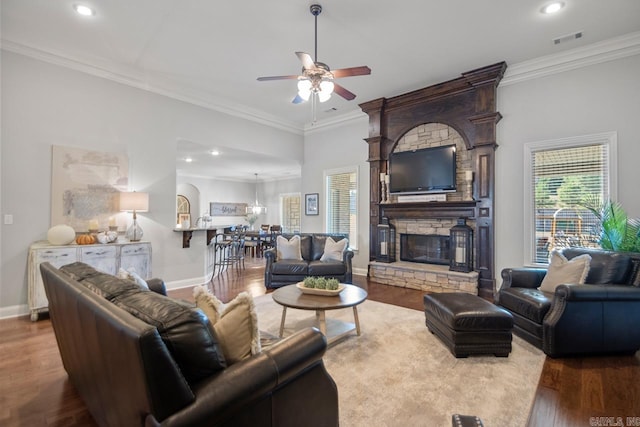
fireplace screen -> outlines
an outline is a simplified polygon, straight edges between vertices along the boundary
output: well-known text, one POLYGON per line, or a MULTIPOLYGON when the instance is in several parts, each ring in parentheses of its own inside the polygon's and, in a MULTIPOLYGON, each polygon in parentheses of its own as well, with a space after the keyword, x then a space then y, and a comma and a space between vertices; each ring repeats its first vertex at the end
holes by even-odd
POLYGON ((400 257, 402 261, 406 261, 423 263, 448 265, 450 262, 449 251, 450 253, 449 236, 434 235, 400 234, 400 257))

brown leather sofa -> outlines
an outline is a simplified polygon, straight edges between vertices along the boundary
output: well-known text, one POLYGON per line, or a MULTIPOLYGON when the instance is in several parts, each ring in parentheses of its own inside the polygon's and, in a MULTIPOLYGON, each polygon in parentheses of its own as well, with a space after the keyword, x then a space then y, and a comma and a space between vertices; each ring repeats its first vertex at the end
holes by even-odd
POLYGON ((546 273, 546 269, 528 268, 509 268, 502 271, 502 286, 497 294, 497 304, 509 311, 514 316, 514 333, 541 349, 550 357, 612 353, 635 353, 640 347, 640 268, 640 253, 628 253, 578 248, 563 249, 563 254, 568 260, 585 253, 592 257, 585 285, 563 284, 557 287, 554 294, 538 290, 546 273))
MULTIPOLYGON (((265 273, 265 285, 268 290, 300 282, 307 276, 320 276, 337 278, 341 283, 352 283, 352 260, 354 252, 346 248, 341 261, 319 261, 323 254, 327 236, 337 242, 348 237, 344 234, 318 233, 299 233, 302 260, 278 260, 276 256, 277 250, 277 245, 274 241, 274 247, 264 252, 264 256, 266 260, 265 273)), ((295 234, 282 234, 286 239, 290 239, 295 234)))
POLYGON ((336 385, 325 369, 322 359, 327 345, 325 337, 316 329, 308 328, 280 341, 258 354, 227 367, 220 351, 216 352, 215 334, 203 313, 190 305, 164 296, 165 288, 161 281, 150 281, 148 290, 128 281, 98 272, 85 264, 77 263, 57 269, 48 263, 42 263, 41 270, 49 305, 50 316, 63 363, 70 380, 84 400, 97 423, 102 426, 338 426, 338 401, 336 385))

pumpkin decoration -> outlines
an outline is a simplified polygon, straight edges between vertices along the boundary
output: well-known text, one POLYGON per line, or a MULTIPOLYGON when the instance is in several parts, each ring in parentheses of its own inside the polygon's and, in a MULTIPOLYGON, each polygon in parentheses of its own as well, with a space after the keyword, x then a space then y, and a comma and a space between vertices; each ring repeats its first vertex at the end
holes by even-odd
POLYGON ((113 231, 104 231, 104 232, 97 233, 96 238, 99 243, 104 244, 111 243, 117 240, 118 236, 117 232, 113 231))
POLYGON ((76 239, 76 243, 80 245, 84 245, 93 244, 97 241, 96 240, 94 236, 90 234, 81 234, 83 235, 79 235, 76 239))

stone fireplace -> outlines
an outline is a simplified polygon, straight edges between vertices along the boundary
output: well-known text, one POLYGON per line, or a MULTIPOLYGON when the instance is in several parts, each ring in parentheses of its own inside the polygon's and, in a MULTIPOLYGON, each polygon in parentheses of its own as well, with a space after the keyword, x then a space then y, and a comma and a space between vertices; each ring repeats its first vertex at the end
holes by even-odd
POLYGON ((375 99, 359 105, 369 117, 368 158, 370 166, 369 252, 370 256, 369 275, 373 280, 391 285, 438 292, 470 292, 491 299, 495 288, 494 265, 494 193, 495 181, 494 170, 496 142, 496 126, 501 117, 496 108, 497 87, 506 69, 506 64, 502 62, 463 73, 459 78, 393 97, 375 99), (391 153, 453 143, 456 145, 457 192, 447 194, 446 201, 429 201, 418 198, 413 200, 381 197, 385 184, 380 178, 389 172, 389 160, 391 153), (396 259, 401 261, 386 264, 375 260, 378 247, 377 227, 385 217, 395 226, 397 239, 403 234, 448 236, 458 218, 466 218, 475 235, 472 262, 475 270, 469 273, 450 271, 448 265, 431 264, 403 261, 400 252, 401 241, 396 242, 396 259), (472 183, 464 180, 472 175, 472 183))

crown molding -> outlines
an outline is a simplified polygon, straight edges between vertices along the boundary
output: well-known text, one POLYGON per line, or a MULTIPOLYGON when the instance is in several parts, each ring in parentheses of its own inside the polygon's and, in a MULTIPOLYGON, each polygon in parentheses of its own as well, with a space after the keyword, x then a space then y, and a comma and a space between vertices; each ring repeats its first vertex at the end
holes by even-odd
POLYGON ((344 125, 350 122, 354 122, 358 120, 365 120, 364 123, 368 123, 368 115, 360 110, 355 110, 336 117, 318 122, 306 124, 304 128, 304 135, 312 134, 316 132, 330 130, 344 125))
POLYGON ((640 54, 640 32, 634 32, 625 35, 566 51, 544 56, 512 65, 508 67, 499 86, 505 86, 571 70, 640 54))
MULTIPOLYGON (((132 71, 118 72, 77 60, 58 52, 48 52, 29 46, 2 39, 0 49, 15 53, 119 83, 236 117, 244 119, 298 135, 306 135, 339 127, 367 116, 362 111, 353 111, 327 120, 306 124, 302 128, 297 124, 251 108, 211 97, 203 97, 199 94, 187 93, 182 87, 168 88, 149 82, 144 76, 132 71)), ((634 32, 616 38, 514 64, 508 67, 499 86, 506 86, 571 70, 640 54, 640 32, 634 32)))
POLYGON ((299 125, 242 105, 237 105, 229 101, 222 101, 213 97, 204 97, 192 93, 188 93, 182 88, 168 88, 151 82, 144 76, 133 71, 117 72, 72 58, 59 52, 46 51, 5 39, 2 39, 0 49, 18 54, 91 75, 132 87, 219 112, 251 121, 298 135, 303 135, 303 130, 299 125))

